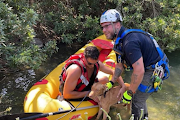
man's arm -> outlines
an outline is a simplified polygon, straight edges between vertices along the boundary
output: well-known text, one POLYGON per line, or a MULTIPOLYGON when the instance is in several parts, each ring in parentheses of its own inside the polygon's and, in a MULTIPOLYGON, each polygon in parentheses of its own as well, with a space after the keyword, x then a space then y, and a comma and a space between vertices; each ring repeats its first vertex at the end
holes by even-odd
POLYGON ((117 63, 115 67, 115 70, 111 81, 116 82, 122 73, 124 69, 122 63, 117 63))
POLYGON ((63 95, 65 99, 71 99, 82 98, 89 93, 87 92, 89 91, 77 92, 79 91, 74 91, 75 88, 77 84, 77 82, 81 75, 81 69, 78 65, 74 64, 72 65, 67 69, 66 74, 67 72, 67 77, 65 82, 63 91, 63 95))
POLYGON ((120 75, 121 75, 124 69, 122 63, 117 63, 116 65, 114 74, 111 81, 116 82, 117 81, 122 87, 119 91, 117 97, 117 99, 118 97, 120 102, 123 95, 124 91, 125 93, 126 87, 122 78, 120 75))
POLYGON ((137 60, 133 65, 132 63, 133 71, 131 78, 130 88, 129 89, 133 92, 135 93, 138 87, 142 81, 144 74, 145 71, 144 68, 143 58, 141 56, 141 58, 137 60))
POLYGON ((116 64, 115 71, 112 69, 104 65, 103 63, 99 62, 100 64, 100 69, 103 73, 104 72, 108 74, 111 74, 112 76, 112 80, 106 84, 109 89, 113 86, 113 84, 117 81, 122 87, 120 91, 118 96, 121 97, 122 97, 123 92, 124 94, 125 88, 126 88, 123 80, 121 76, 120 76, 122 72, 123 68, 122 64, 120 62, 117 66, 116 64))
MULTIPOLYGON (((106 66, 101 62, 99 60, 100 70, 101 71, 108 74, 113 75, 114 75, 115 71, 112 69, 106 66)), ((112 82, 116 82, 116 81, 123 87, 125 87, 124 82, 121 76, 119 75, 118 74, 119 78, 118 76, 117 79, 112 82)), ((121 74, 121 73, 120 72, 120 74, 121 74)))
POLYGON ((113 75, 114 70, 105 65, 100 61, 98 62, 100 67, 99 66, 99 70, 103 72, 108 74, 113 75))

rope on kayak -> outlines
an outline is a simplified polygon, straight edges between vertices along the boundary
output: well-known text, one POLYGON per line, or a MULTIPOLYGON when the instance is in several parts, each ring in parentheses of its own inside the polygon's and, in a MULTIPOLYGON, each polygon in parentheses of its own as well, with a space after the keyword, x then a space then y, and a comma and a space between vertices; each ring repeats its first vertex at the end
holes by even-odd
POLYGON ((56 119, 56 120, 60 120, 61 119, 67 115, 75 110, 76 110, 76 109, 84 100, 90 92, 90 90, 84 97, 78 105, 70 111, 64 115, 56 119))

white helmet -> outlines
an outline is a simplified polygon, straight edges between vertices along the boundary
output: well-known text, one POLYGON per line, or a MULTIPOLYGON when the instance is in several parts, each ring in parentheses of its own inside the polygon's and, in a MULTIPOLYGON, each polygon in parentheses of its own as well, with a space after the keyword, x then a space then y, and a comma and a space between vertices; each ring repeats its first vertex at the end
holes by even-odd
POLYGON ((111 9, 106 11, 101 15, 100 21, 100 25, 101 24, 105 22, 112 22, 123 21, 122 18, 122 17, 119 12, 115 9, 111 9))

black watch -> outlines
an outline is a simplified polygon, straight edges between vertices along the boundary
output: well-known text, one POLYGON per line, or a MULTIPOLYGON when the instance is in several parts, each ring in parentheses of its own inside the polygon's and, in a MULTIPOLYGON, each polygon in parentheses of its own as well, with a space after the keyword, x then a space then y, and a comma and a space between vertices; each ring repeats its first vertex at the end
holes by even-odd
POLYGON ((128 89, 127 94, 132 97, 133 95, 133 93, 130 89, 129 91, 128 89))

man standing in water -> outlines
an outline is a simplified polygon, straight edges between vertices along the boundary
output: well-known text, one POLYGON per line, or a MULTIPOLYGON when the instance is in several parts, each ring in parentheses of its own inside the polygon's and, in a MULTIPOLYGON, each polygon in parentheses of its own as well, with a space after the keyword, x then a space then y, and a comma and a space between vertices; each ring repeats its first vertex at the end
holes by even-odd
POLYGON ((162 81, 163 79, 167 79, 169 75, 168 60, 168 59, 157 43, 150 34, 139 29, 128 29, 122 26, 122 17, 118 11, 114 9, 111 9, 106 11, 101 15, 100 22, 103 32, 105 35, 107 39, 111 39, 115 42, 114 46, 114 50, 116 53, 117 63, 115 68, 115 72, 110 83, 107 84, 110 84, 116 81, 124 70, 124 68, 133 70, 131 77, 131 80, 129 90, 123 93, 119 93, 119 100, 123 102, 123 103, 130 104, 130 103, 132 99, 132 114, 134 114, 134 120, 138 120, 140 119, 141 109, 144 109, 144 114, 142 118, 143 119, 148 119, 148 112, 146 104, 146 101, 150 95, 151 94, 161 88, 162 81))

